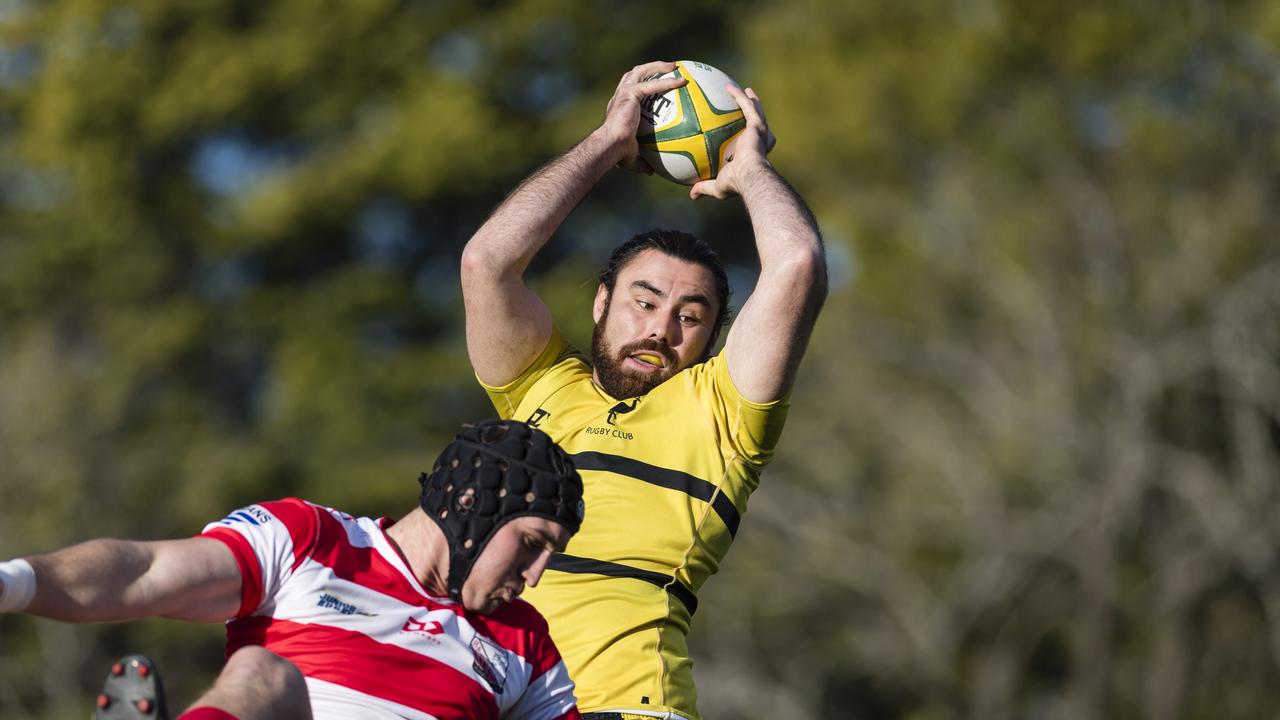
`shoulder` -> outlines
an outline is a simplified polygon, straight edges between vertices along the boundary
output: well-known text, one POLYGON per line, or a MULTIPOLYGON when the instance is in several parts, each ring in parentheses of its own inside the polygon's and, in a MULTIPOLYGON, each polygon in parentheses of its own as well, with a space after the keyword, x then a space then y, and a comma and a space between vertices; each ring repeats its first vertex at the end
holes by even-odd
POLYGON ((586 355, 576 347, 561 339, 560 343, 548 353, 547 362, 539 367, 530 368, 540 384, 553 383, 556 387, 577 381, 588 380, 592 377, 592 368, 586 355))
POLYGON ((477 375, 478 380, 501 417, 508 418, 516 416, 520 406, 528 400, 540 401, 581 378, 590 378, 591 372, 585 357, 565 340, 558 330, 554 330, 546 346, 530 365, 516 377, 502 385, 488 385, 477 375))
POLYGON ((553 332, 546 345, 536 358, 516 377, 501 385, 490 385, 480 380, 483 388, 492 393, 504 393, 511 392, 540 378, 549 373, 559 371, 571 371, 576 368, 589 368, 588 362, 582 352, 568 342, 557 328, 553 328, 553 332))
POLYGON ((736 400, 738 394, 724 367, 725 363, 721 354, 687 367, 651 391, 650 396, 659 400, 664 406, 673 407, 689 404, 699 404, 720 403, 724 397, 736 400))
POLYGON ((278 533, 283 532, 290 537, 297 553, 302 553, 320 543, 327 545, 355 542, 361 544, 369 544, 359 539, 376 531, 377 522, 366 518, 358 518, 342 511, 296 497, 291 497, 278 500, 270 501, 247 507, 230 515, 230 519, 250 519, 258 532, 278 533))
POLYGON ((789 393, 768 402, 757 402, 746 399, 733 379, 725 353, 721 352, 703 362, 689 368, 683 373, 688 373, 688 378, 697 392, 712 394, 723 401, 731 404, 744 406, 759 410, 766 411, 789 405, 789 393))
POLYGON ((334 512, 328 508, 297 497, 291 497, 280 500, 264 503, 260 505, 296 534, 304 532, 310 534, 317 532, 323 524, 322 518, 334 512))
POLYGON ((768 463, 779 440, 789 409, 790 399, 787 395, 770 402, 761 403, 745 399, 730 374, 724 352, 687 369, 665 383, 676 386, 662 393, 664 411, 678 417, 694 417, 688 409, 695 406, 716 435, 738 455, 752 464, 761 465, 768 463))
POLYGON ((282 526, 290 531, 303 527, 314 526, 317 507, 299 498, 290 497, 284 499, 260 502, 239 508, 225 515, 222 519, 209 524, 208 529, 218 526, 244 530, 251 529, 268 530, 282 526))

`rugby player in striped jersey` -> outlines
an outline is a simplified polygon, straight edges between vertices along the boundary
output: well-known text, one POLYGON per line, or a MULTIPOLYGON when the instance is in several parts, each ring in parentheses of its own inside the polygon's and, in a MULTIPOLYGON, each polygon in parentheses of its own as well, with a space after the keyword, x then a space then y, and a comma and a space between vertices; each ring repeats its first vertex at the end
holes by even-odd
MULTIPOLYGON (((154 542, 94 540, 51 553, 0 563, 0 612, 22 612, 70 622, 108 622, 155 616, 206 622, 228 621, 228 661, 214 686, 180 717, 186 720, 274 718, 355 719, 506 718, 530 720, 577 720, 574 688, 540 614, 516 596, 537 583, 549 559, 579 527, 583 514, 581 481, 570 459, 546 434, 519 422, 490 421, 463 427, 429 473, 422 474, 419 505, 399 520, 358 518, 295 498, 250 505, 208 525, 198 537, 154 542)), ((155 718, 166 714, 151 665, 136 656, 114 667, 98 703, 97 718, 155 718)))

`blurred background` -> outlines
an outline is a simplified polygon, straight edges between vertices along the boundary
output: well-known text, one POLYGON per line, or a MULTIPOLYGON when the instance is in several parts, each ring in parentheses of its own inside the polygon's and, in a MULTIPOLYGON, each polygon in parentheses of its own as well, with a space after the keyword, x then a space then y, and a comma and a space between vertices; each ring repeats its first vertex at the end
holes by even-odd
MULTIPOLYGON (((521 177, 592 130, 621 73, 646 59, 701 59, 758 89, 779 142, 771 159, 811 203, 827 240, 832 290, 803 366, 784 440, 719 576, 704 589, 692 637, 703 714, 715 718, 1263 718, 1280 707, 1280 104, 1280 4, 1263 0, 1170 2, 989 0, 812 0, 521 2, 226 0, 0 0, 0 557, 12 557, 96 536, 155 538, 189 535, 243 503, 295 494, 358 513, 399 515, 414 504, 417 477, 460 422, 493 414, 466 363, 458 273, 461 245, 521 177)), ((158 660, 179 706, 210 680, 222 661, 222 628, 165 621, 82 627, 0 616, 0 717, 83 718, 111 659, 141 649, 158 660)), ((749 293, 757 268, 740 202, 689 201, 683 187, 617 171, 577 210, 530 273, 572 341, 588 343, 593 272, 616 242, 651 226, 687 229, 708 238, 730 262, 738 305, 749 293)))

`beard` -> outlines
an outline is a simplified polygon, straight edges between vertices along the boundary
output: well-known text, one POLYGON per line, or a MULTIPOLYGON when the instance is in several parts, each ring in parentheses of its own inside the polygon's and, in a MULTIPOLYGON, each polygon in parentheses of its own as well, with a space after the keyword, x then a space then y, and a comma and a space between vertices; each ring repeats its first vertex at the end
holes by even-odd
POLYGON ((608 312, 606 306, 606 311, 593 329, 591 347, 591 362, 601 387, 616 400, 643 396, 668 379, 676 373, 678 360, 671 348, 664 343, 647 338, 627 344, 616 350, 609 344, 604 335, 608 312), (652 373, 639 373, 628 370, 622 364, 627 357, 642 351, 657 354, 664 359, 664 367, 652 373))

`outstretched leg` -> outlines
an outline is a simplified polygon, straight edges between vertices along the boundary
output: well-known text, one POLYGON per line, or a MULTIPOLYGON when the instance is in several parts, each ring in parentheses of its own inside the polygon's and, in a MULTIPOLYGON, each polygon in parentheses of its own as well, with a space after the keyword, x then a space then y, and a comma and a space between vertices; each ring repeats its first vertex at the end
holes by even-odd
POLYGON ((311 720, 312 716, 306 685, 302 674, 292 663, 259 646, 247 646, 232 654, 212 687, 193 704, 178 720, 311 720))

